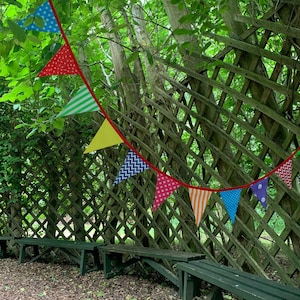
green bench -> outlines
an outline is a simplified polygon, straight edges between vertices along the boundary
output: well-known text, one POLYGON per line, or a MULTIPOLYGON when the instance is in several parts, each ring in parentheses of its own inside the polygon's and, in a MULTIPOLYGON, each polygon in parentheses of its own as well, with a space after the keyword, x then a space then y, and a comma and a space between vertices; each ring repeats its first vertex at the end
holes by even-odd
POLYGON ((223 298, 221 290, 227 291, 243 299, 282 300, 300 300, 300 289, 295 288, 270 280, 226 266, 211 262, 207 260, 200 260, 198 261, 192 261, 188 263, 178 263, 177 268, 179 275, 179 287, 180 295, 183 300, 190 300, 198 294, 200 280, 206 281, 214 286, 213 293, 210 295, 211 299, 218 300, 223 298))
POLYGON ((100 270, 99 247, 101 247, 101 244, 94 242, 86 242, 74 241, 58 239, 36 238, 21 238, 14 241, 20 245, 19 263, 24 263, 26 254, 26 249, 29 247, 33 248, 33 258, 31 258, 30 262, 34 262, 41 258, 41 257, 55 248, 62 250, 69 257, 80 266, 80 275, 84 275, 87 271, 88 272, 96 270, 100 270), (87 265, 87 257, 90 253, 93 257, 94 265, 93 269, 88 270, 87 265), (78 250, 82 253, 80 259, 68 249, 78 250), (42 252, 39 251, 39 247, 44 247, 42 252))
POLYGON ((164 249, 158 249, 154 248, 133 246, 121 244, 116 244, 112 245, 106 245, 100 248, 103 255, 104 278, 108 279, 118 275, 122 274, 125 268, 139 261, 146 263, 161 274, 179 288, 179 282, 178 277, 172 272, 156 260, 167 260, 175 263, 178 262, 188 262, 192 260, 200 259, 204 257, 202 254, 179 251, 170 250, 164 249), (127 260, 123 261, 123 255, 128 256, 127 260))

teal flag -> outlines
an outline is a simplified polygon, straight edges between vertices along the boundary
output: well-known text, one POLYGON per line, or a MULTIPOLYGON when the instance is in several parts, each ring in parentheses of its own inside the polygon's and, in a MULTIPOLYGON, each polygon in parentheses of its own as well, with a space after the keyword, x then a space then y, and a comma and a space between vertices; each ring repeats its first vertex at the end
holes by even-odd
POLYGON ((224 203, 226 209, 229 215, 232 222, 233 223, 234 223, 239 202, 242 189, 234 189, 236 190, 232 190, 224 191, 220 192, 221 197, 224 203))

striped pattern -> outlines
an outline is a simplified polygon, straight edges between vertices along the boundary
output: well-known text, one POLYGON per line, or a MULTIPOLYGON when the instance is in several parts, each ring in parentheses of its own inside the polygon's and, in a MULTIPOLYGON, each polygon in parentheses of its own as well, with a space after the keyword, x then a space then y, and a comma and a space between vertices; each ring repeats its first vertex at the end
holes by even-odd
POLYGON ((58 115, 57 117, 62 117, 74 114, 77 114, 86 112, 90 112, 94 111, 99 110, 99 107, 86 86, 82 86, 72 99, 69 102, 65 107, 58 115))
POLYGON ((189 188, 189 194, 192 207, 194 212, 195 218, 195 222, 198 227, 207 204, 209 200, 212 193, 212 191, 197 189, 193 188, 189 188))

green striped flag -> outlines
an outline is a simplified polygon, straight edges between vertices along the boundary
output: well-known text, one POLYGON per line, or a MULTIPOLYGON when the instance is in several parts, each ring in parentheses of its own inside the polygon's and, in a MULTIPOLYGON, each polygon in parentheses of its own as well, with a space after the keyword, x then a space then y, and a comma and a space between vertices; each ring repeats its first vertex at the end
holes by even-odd
POLYGON ((99 107, 86 86, 82 86, 79 90, 64 108, 57 116, 58 117, 63 117, 69 115, 82 113, 86 112, 90 112, 94 111, 99 110, 99 107))

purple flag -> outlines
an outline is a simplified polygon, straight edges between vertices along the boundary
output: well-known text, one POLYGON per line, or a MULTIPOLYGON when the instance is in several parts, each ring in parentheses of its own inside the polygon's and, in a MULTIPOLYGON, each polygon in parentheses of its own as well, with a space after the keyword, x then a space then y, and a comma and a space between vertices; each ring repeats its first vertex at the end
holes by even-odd
POLYGON ((265 178, 257 182, 250 186, 250 190, 251 189, 253 193, 261 203, 264 209, 266 210, 267 202, 267 193, 268 181, 268 177, 265 178))

